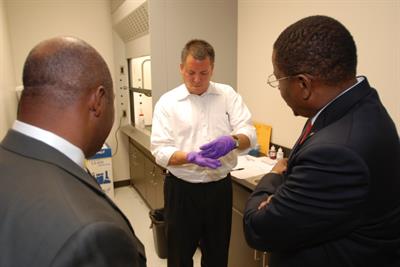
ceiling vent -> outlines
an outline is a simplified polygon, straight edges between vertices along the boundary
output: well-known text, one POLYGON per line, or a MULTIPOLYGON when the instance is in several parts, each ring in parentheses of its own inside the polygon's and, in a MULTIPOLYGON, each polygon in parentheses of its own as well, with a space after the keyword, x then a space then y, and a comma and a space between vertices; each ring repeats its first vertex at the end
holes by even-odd
POLYGON ((146 1, 141 5, 134 10, 127 16, 114 26, 115 31, 118 33, 121 38, 125 43, 138 38, 149 33, 148 5, 146 1))

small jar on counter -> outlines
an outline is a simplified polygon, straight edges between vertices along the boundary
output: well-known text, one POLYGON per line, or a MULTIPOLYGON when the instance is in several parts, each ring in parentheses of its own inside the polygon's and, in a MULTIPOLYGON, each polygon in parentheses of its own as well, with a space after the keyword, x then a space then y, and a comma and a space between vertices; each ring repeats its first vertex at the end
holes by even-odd
POLYGON ((272 145, 269 151, 269 158, 274 159, 276 159, 277 155, 276 149, 274 145, 272 145))
POLYGON ((277 152, 276 159, 278 160, 284 158, 284 153, 281 147, 279 147, 277 152))

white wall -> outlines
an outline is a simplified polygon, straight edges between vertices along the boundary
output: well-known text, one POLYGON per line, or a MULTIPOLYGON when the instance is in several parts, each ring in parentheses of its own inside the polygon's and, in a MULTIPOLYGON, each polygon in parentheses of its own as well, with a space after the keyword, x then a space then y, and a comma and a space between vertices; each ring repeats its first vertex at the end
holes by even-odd
POLYGON ((358 74, 367 76, 371 85, 377 89, 382 101, 396 124, 398 131, 400 130, 400 0, 361 0, 337 1, 325 0, 315 1, 309 0, 295 1, 283 0, 279 1, 273 0, 256 1, 252 0, 239 0, 238 31, 238 91, 243 96, 251 111, 255 120, 270 124, 273 128, 272 142, 291 147, 297 138, 304 123, 304 118, 294 117, 291 110, 281 98, 278 90, 269 87, 266 82, 268 76, 273 70, 271 62, 272 48, 274 42, 278 36, 287 26, 304 17, 317 14, 331 16, 339 20, 347 27, 354 37, 358 50, 358 74))
POLYGON ((0 0, 0 140, 2 140, 5 134, 12 124, 16 117, 17 101, 15 90, 16 84, 14 77, 14 71, 11 53, 7 19, 4 2, 0 0))
POLYGON ((107 141, 107 142, 112 144, 114 154, 113 159, 114 181, 126 180, 130 179, 129 166, 129 140, 127 136, 119 131, 115 137, 115 131, 120 127, 130 123, 128 77, 128 69, 127 62, 125 58, 125 45, 119 36, 113 31, 113 41, 114 69, 114 84, 116 111, 115 125, 107 141), (127 117, 123 118, 122 113, 123 109, 127 112, 127 117), (123 74, 119 72, 122 67, 124 71, 123 74))
MULTIPOLYGON (((10 45, 11 43, 13 58, 13 63, 15 67, 15 78, 18 84, 22 84, 22 67, 28 53, 35 45, 41 41, 55 36, 66 35, 70 35, 78 37, 84 40, 94 47, 103 57, 107 63, 112 73, 114 81, 114 89, 118 100, 119 77, 118 73, 119 63, 116 68, 114 64, 113 36, 109 0, 83 1, 57 0, 22 0, 16 1, 8 0, 6 3, 6 10, 9 21, 10 45)), ((125 153, 118 152, 117 157, 113 157, 114 180, 129 179, 129 165, 126 164, 127 160, 122 160, 118 157, 128 157, 126 150, 125 153)), ((115 140, 114 133, 119 121, 120 115, 117 109, 114 127, 107 141, 115 151, 115 140)), ((126 140, 121 140, 126 143, 119 148, 127 147, 126 140)))

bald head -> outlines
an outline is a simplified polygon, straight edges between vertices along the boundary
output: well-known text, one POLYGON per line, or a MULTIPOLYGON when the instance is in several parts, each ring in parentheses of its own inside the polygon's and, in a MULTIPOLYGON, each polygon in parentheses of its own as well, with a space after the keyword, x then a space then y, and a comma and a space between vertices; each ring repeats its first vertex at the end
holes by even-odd
POLYGON ((52 132, 64 138, 82 149, 86 156, 94 154, 102 145, 108 135, 113 123, 114 116, 112 79, 106 63, 97 51, 84 41, 73 37, 56 37, 42 42, 33 48, 26 59, 23 71, 23 82, 24 88, 19 105, 17 119, 52 132))
POLYGON ((95 49, 83 41, 72 37, 57 37, 42 42, 32 49, 26 60, 23 71, 23 81, 24 89, 22 99, 27 98, 36 98, 42 102, 47 102, 47 100, 61 108, 74 102, 87 90, 95 87, 99 85, 104 85, 107 89, 112 89, 112 83, 111 76, 105 62, 95 49))

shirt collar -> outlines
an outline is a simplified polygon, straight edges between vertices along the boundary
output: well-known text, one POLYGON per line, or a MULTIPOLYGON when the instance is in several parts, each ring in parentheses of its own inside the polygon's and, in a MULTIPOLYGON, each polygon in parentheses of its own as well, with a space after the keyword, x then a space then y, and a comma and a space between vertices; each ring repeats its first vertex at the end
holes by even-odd
MULTIPOLYGON (((185 84, 181 84, 183 85, 179 88, 177 99, 179 100, 183 100, 192 95, 187 88, 185 84)), ((209 86, 205 93, 204 93, 200 96, 204 96, 210 94, 220 94, 220 92, 216 89, 215 84, 214 82, 210 81, 209 86)))
POLYGON ((16 120, 13 125, 12 129, 21 133, 25 135, 40 141, 54 148, 65 155, 77 164, 82 168, 85 169, 84 162, 85 157, 82 150, 68 141, 61 137, 51 132, 29 124, 16 120))
POLYGON ((314 125, 314 123, 318 117, 320 113, 334 101, 338 98, 346 93, 352 89, 366 78, 361 76, 359 77, 357 77, 357 83, 356 83, 341 93, 332 100, 322 108, 318 111, 318 112, 311 120, 311 124, 314 125))

